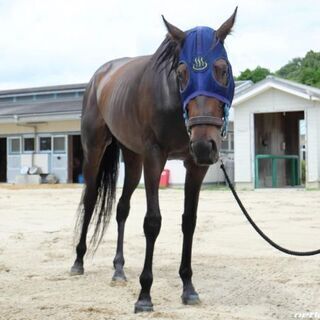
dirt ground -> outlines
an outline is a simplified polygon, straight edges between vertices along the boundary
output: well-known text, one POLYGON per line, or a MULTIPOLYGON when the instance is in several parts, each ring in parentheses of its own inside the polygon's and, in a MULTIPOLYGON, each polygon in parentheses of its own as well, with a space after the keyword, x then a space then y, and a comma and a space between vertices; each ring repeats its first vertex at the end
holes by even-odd
MULTIPOLYGON (((291 319, 308 315, 312 312, 320 312, 320 257, 307 258, 286 256, 272 248, 259 237, 245 219, 228 191, 202 190, 200 200, 197 227, 194 240, 193 259, 194 284, 200 295, 201 304, 196 306, 183 306, 180 298, 182 287, 178 272, 182 245, 181 216, 183 205, 183 191, 176 189, 161 190, 162 229, 156 244, 154 260, 154 280, 152 295, 155 312, 147 314, 133 314, 133 307, 140 289, 138 278, 143 265, 145 243, 142 224, 145 211, 144 189, 138 189, 133 196, 130 215, 126 227, 125 243, 126 273, 129 281, 124 286, 113 286, 110 281, 113 273, 112 264, 116 242, 116 224, 113 218, 101 247, 93 258, 88 257, 85 262, 85 276, 69 277, 69 270, 75 257, 72 245, 72 235, 76 208, 82 191, 80 187, 0 188, 0 320, 89 319, 222 319, 226 320, 291 319)), ((297 250, 308 250, 320 248, 320 191, 284 190, 241 192, 240 196, 255 220, 267 234, 282 245, 297 250)))

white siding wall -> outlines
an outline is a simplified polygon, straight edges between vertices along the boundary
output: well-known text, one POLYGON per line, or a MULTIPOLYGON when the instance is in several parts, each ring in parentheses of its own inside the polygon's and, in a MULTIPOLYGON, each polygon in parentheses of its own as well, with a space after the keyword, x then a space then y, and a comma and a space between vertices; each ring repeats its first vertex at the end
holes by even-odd
POLYGON ((235 152, 234 156, 235 162, 235 182, 248 183, 252 182, 251 154, 250 137, 250 118, 251 114, 247 108, 243 108, 235 108, 234 114, 235 118, 234 127, 235 152))
POLYGON ((30 154, 22 154, 21 157, 21 168, 24 167, 29 167, 35 166, 41 169, 41 173, 42 173, 46 174, 50 172, 49 158, 49 154, 45 153, 36 153, 32 154, 28 153, 30 154))

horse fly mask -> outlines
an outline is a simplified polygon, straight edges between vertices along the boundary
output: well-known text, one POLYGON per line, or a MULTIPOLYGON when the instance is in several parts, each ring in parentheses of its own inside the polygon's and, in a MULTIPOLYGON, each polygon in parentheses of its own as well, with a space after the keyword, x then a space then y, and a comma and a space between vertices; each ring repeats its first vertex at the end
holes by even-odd
POLYGON ((180 91, 183 103, 183 112, 188 132, 192 126, 202 124, 208 124, 222 127, 221 134, 224 138, 227 132, 229 110, 233 99, 235 86, 231 66, 228 60, 227 54, 223 44, 216 36, 216 31, 208 27, 197 27, 188 31, 179 57, 179 64, 185 64, 188 70, 189 78, 187 85, 184 89, 180 91), (219 118, 209 116, 193 117, 189 119, 188 114, 187 106, 190 100, 200 95, 210 97, 214 97, 223 103, 223 121, 219 118), (214 63, 221 59, 225 60, 228 65, 227 85, 225 86, 218 82, 214 75, 213 68, 214 63))

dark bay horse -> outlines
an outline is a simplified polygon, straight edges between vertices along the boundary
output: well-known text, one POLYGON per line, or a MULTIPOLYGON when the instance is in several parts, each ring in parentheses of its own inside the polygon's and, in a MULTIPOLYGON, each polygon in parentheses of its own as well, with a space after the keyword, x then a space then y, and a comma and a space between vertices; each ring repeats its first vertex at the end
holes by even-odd
POLYGON ((129 213, 131 197, 139 182, 143 168, 144 172, 147 208, 143 226, 146 239, 146 247, 144 267, 140 277, 141 291, 135 306, 135 312, 153 310, 150 291, 153 280, 152 265, 154 246, 161 227, 161 218, 158 195, 159 179, 167 159, 183 159, 186 170, 184 212, 182 216, 183 243, 181 264, 179 271, 183 284, 182 302, 186 304, 195 304, 199 302, 199 297, 193 286, 191 260, 193 235, 195 228, 199 193, 202 182, 209 166, 218 160, 222 132, 225 128, 228 110, 231 104, 234 92, 234 83, 231 69, 224 46, 224 40, 231 31, 236 17, 236 9, 232 16, 216 31, 207 27, 198 27, 184 32, 163 19, 169 33, 154 55, 120 59, 109 62, 98 69, 89 83, 84 96, 81 125, 81 135, 84 154, 84 164, 83 171, 85 184, 76 231, 80 234, 76 250, 77 256, 70 274, 84 274, 83 259, 87 249, 86 238, 90 220, 95 226, 91 243, 95 249, 100 242, 110 218, 115 196, 119 151, 122 151, 125 167, 125 177, 123 189, 117 208, 118 237, 116 253, 114 260, 114 281, 125 281, 123 245, 125 223, 129 213))

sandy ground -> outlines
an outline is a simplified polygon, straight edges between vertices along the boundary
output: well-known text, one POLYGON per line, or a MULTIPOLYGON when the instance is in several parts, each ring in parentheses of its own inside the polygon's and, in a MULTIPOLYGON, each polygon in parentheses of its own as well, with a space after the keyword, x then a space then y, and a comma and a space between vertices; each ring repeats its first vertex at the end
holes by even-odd
MULTIPOLYGON (((181 283, 178 273, 180 259, 182 235, 180 230, 183 199, 183 191, 175 189, 160 190, 160 195, 163 220, 161 233, 157 241, 154 260, 154 282, 152 293, 155 312, 148 314, 134 314, 132 309, 140 288, 138 279, 143 264, 145 243, 142 226, 145 209, 144 189, 138 189, 134 194, 125 237, 126 270, 128 281, 125 286, 113 286, 110 281, 113 273, 112 264, 116 242, 116 224, 113 218, 103 243, 94 258, 87 258, 85 262, 85 276, 70 277, 68 273, 74 259, 72 236, 75 213, 81 192, 81 187, 59 188, 1 188, 0 193, 0 320, 87 319, 244 319, 294 319, 297 313, 320 312, 320 257, 302 258, 290 257, 278 252, 265 243, 245 220, 234 201, 229 191, 202 190, 194 244, 193 259, 194 283, 202 302, 199 306, 185 306, 180 302, 181 283)), ((320 191, 278 190, 270 191, 240 192, 241 197, 254 218, 264 231, 281 244, 295 250, 307 250, 320 248, 320 191)))

